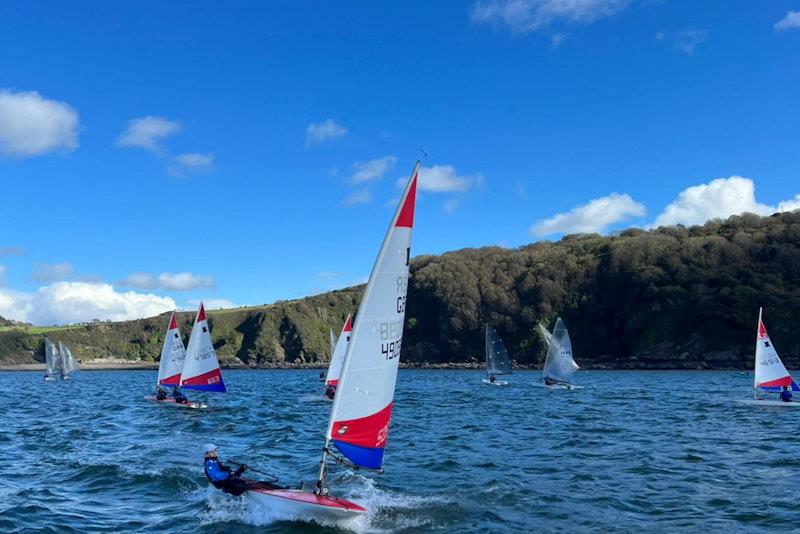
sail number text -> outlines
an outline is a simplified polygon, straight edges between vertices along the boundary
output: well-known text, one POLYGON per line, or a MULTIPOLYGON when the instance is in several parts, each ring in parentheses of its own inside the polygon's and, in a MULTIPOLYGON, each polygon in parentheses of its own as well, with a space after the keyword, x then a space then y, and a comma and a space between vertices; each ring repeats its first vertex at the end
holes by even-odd
POLYGON ((760 364, 763 366, 768 366, 770 365, 779 363, 779 359, 775 358, 769 358, 761 360, 760 364))
POLYGON ((381 341, 381 351, 386 360, 390 360, 399 356, 401 347, 403 323, 402 321, 395 321, 380 323, 379 329, 381 341))

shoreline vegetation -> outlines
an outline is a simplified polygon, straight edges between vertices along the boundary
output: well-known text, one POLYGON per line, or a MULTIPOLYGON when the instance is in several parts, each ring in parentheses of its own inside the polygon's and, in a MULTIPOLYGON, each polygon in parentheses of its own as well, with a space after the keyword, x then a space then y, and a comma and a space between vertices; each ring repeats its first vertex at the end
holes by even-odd
MULTIPOLYGON (((752 369, 758 308, 763 307, 770 334, 788 368, 800 366, 800 210, 765 217, 745 214, 690 227, 680 225, 647 230, 631 228, 614 235, 570 234, 555 242, 539 242, 513 249, 493 246, 412 258, 401 366, 419 368, 483 368, 486 323, 493 325, 519 368, 541 368, 547 345, 537 328, 539 322, 550 328, 559 315, 569 328, 576 360, 582 369, 721 370, 752 369)), ((213 344, 221 364, 227 368, 325 368, 330 356, 329 331, 339 332, 346 315, 357 312, 363 285, 273 304, 207 311, 213 344)), ((0 318, 0 367, 41 363, 44 359, 44 337, 68 345, 77 359, 105 368, 154 368, 160 353, 170 312, 139 320, 51 326, 31 326, 0 318), (109 361, 113 354, 120 364, 109 361)), ((185 343, 191 330, 195 312, 176 313, 185 343)))

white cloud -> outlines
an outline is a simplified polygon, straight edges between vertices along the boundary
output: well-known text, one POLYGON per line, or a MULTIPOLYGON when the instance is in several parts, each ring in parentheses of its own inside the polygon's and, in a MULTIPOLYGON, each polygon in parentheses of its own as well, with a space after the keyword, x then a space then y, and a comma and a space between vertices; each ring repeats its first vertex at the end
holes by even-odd
POLYGON ((457 208, 458 208, 460 204, 460 199, 452 198, 445 201, 443 205, 443 210, 449 215, 455 212, 457 208))
MULTIPOLYGON (((459 175, 452 165, 435 165, 431 167, 422 167, 420 170, 418 186, 418 190, 434 193, 441 193, 464 192, 476 186, 482 185, 484 181, 483 176, 479 173, 472 175, 459 175)), ((404 187, 408 181, 408 177, 402 177, 397 180, 398 187, 404 187)))
POLYGON ((167 168, 167 172, 171 175, 177 177, 182 177, 189 173, 207 172, 213 168, 213 153, 186 153, 178 155, 174 159, 174 163, 167 168))
POLYGON ((783 31, 795 29, 800 29, 800 12, 796 11, 788 11, 784 18, 779 21, 773 26, 776 31, 783 31))
POLYGON ((348 132, 347 128, 339 124, 333 119, 330 118, 320 123, 310 123, 306 130, 306 147, 316 145, 345 136, 348 132))
POLYGON ((160 144, 163 140, 180 132, 181 128, 180 123, 158 116, 146 116, 146 117, 134 119, 128 122, 126 128, 118 138, 116 142, 118 146, 125 147, 135 147, 144 149, 159 154, 164 153, 164 148, 160 144))
POLYGON ((611 225, 627 220, 633 217, 642 217, 647 213, 644 205, 635 201, 627 194, 613 193, 607 196, 595 199, 586 204, 578 206, 566 213, 560 213, 550 218, 538 221, 529 229, 534 236, 542 236, 561 233, 605 233, 611 225))
POLYGON ((588 24, 600 19, 612 16, 626 8, 633 0, 484 0, 476 3, 471 14, 472 23, 491 25, 496 28, 507 27, 514 33, 523 34, 531 33, 557 23, 576 24, 588 24))
POLYGON ((387 156, 375 159, 365 162, 358 162, 354 164, 355 171, 350 180, 351 183, 356 184, 381 179, 387 171, 395 166, 397 159, 395 156, 387 156))
POLYGON ((652 227, 677 224, 692 225, 702 224, 713 218, 726 218, 733 215, 749 212, 761 215, 769 215, 778 211, 789 211, 800 207, 800 194, 790 200, 779 203, 778 207, 771 206, 757 202, 755 196, 755 186, 751 179, 739 176, 732 176, 727 178, 719 178, 707 183, 690 187, 682 191, 677 198, 670 203, 656 219, 652 227))
MULTIPOLYGON (((205 309, 209 310, 226 309, 241 307, 239 305, 230 300, 222 298, 213 298, 211 299, 206 299, 202 300, 205 309)), ((195 309, 199 308, 201 300, 199 299, 191 299, 187 301, 187 303, 191 309, 195 309)))
POLYGON ((363 189, 355 189, 347 196, 342 200, 342 205, 346 206, 350 206, 360 204, 366 204, 372 201, 373 195, 369 190, 361 188, 363 189))
POLYGON ((138 289, 148 289, 152 290, 157 289, 171 291, 187 291, 197 289, 212 288, 216 285, 213 277, 206 275, 200 275, 189 272, 175 273, 164 272, 158 275, 153 275, 141 272, 132 274, 118 283, 123 287, 130 287, 138 289))
POLYGON ((45 283, 62 280, 70 276, 74 273, 74 268, 72 264, 67 262, 61 262, 63 263, 49 264, 39 264, 31 275, 31 279, 36 282, 45 283))
POLYGON ((78 135, 80 127, 79 115, 75 109, 63 102, 45 99, 38 92, 18 92, 8 89, 0 89, 0 155, 24 158, 35 156, 58 150, 71 151, 78 147, 78 135))
POLYGON ((171 298, 133 292, 118 293, 110 284, 75 282, 57 282, 51 285, 40 288, 33 294, 10 290, 0 290, 0 316, 39 325, 62 324, 76 322, 87 322, 94 319, 120 321, 153 316, 176 308, 175 302, 171 298))
POLYGON ((682 52, 688 55, 693 55, 697 46, 705 42, 708 36, 708 30, 687 29, 673 32, 667 32, 661 31, 655 34, 658 41, 671 40, 672 49, 676 51, 682 52))

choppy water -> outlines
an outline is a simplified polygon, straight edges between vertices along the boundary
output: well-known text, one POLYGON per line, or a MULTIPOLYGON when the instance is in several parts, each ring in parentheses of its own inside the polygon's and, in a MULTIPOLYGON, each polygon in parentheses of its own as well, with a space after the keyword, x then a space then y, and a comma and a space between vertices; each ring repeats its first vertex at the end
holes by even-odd
MULTIPOLYGON (((330 480, 334 492, 365 504, 372 510, 367 519, 317 530, 491 532, 531 530, 550 531, 717 530, 756 531, 798 528, 800 512, 790 485, 800 476, 800 440, 796 435, 800 410, 755 408, 732 403, 749 395, 751 382, 724 372, 578 372, 575 380, 589 387, 569 392, 530 387, 534 372, 515 372, 508 388, 483 385, 478 371, 401 371, 383 475, 374 477, 336 468, 330 480)), ((4 454, 0 478, 0 532, 307 532, 309 525, 279 517, 211 489, 202 474, 202 445, 210 441, 220 446, 223 454, 280 474, 285 484, 314 479, 330 404, 301 402, 300 398, 321 388, 315 371, 226 371, 229 395, 206 395, 210 408, 204 411, 170 409, 141 399, 150 391, 155 372, 79 372, 71 382, 44 383, 39 373, 2 373, 0 446, 4 454)))

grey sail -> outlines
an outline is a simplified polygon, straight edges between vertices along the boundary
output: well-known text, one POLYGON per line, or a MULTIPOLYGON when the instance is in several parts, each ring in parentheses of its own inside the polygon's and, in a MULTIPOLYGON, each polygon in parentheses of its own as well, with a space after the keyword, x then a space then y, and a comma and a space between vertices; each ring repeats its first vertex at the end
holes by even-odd
POLYGON ((61 365, 57 350, 52 342, 47 338, 45 338, 45 353, 46 375, 47 378, 54 378, 60 371, 61 365))
POLYGON ((77 369, 77 366, 75 360, 70 351, 68 347, 61 342, 59 342, 59 351, 61 358, 62 367, 61 372, 62 376, 67 377, 71 373, 77 369))
POLYGON ((336 335, 334 333, 332 329, 330 331, 330 359, 332 359, 334 354, 337 341, 336 335))
POLYGON ((485 337, 486 351, 486 372, 490 375, 497 375, 510 374, 512 371, 512 365, 507 351, 502 341, 494 328, 486 323, 486 333, 485 337))
POLYGON ((556 322, 555 328, 550 336, 548 350, 542 373, 542 378, 548 378, 557 382, 570 383, 574 371, 579 368, 573 359, 571 341, 566 327, 560 316, 556 322))

